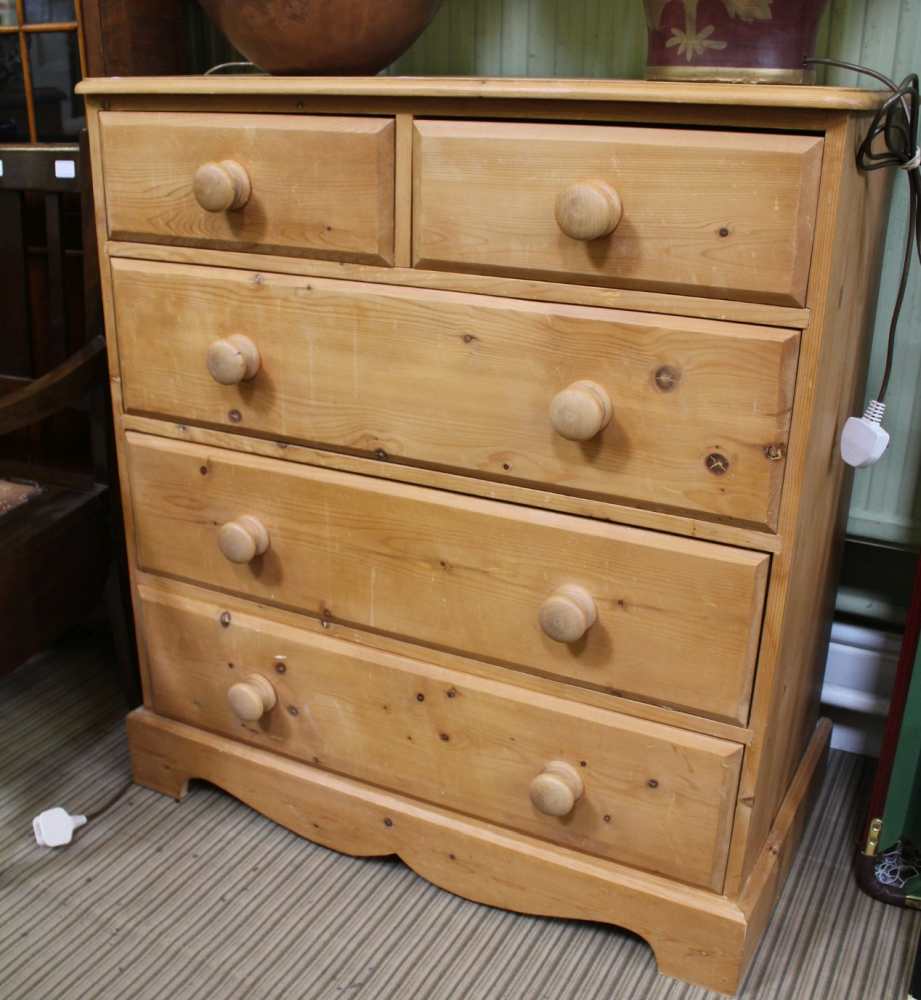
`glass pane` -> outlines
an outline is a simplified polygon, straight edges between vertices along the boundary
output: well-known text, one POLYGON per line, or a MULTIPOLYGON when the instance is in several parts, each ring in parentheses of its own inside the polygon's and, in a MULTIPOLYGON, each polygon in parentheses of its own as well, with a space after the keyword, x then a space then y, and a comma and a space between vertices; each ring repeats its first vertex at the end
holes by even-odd
MULTIPOLYGON (((45 23, 52 22, 58 23, 63 22, 71 22, 76 20, 74 0, 25 0, 24 8, 26 22, 36 23, 41 22, 45 23)), ((2 9, 2 0, 0 0, 0 9, 2 9)))
POLYGON ((42 142, 75 140, 85 123, 83 101, 72 92, 80 78, 78 49, 76 32, 29 33, 28 41, 38 138, 42 142))
POLYGON ((0 143, 29 141, 27 116, 18 35, 0 35, 0 143))
POLYGON ((0 0, 0 26, 13 26, 17 24, 17 19, 16 4, 15 0, 0 0))

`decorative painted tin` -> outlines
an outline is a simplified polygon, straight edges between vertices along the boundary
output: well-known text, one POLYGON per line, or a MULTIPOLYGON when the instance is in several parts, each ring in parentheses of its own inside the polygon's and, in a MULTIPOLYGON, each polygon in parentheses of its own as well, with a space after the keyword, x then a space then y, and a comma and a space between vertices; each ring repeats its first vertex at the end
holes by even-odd
POLYGON ((828 0, 645 0, 649 36, 647 78, 744 82, 803 83, 813 82, 814 72, 804 67, 803 60, 814 52, 819 19, 828 0))

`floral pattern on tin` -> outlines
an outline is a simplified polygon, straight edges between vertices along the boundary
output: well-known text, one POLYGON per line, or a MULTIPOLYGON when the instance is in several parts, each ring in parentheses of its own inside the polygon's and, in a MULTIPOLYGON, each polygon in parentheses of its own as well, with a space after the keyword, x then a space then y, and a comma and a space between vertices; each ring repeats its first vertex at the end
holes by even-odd
MULTIPOLYGON (((682 0, 685 12, 685 29, 671 28, 671 36, 665 43, 667 48, 677 48, 679 56, 685 56, 689 63, 709 50, 724 50, 727 46, 727 42, 713 37, 716 27, 712 24, 697 28, 698 0, 682 0)), ((748 23, 758 20, 767 21, 772 20, 771 0, 721 0, 730 17, 748 23)), ((646 9, 650 30, 660 29, 662 13, 671 0, 647 0, 646 9)))

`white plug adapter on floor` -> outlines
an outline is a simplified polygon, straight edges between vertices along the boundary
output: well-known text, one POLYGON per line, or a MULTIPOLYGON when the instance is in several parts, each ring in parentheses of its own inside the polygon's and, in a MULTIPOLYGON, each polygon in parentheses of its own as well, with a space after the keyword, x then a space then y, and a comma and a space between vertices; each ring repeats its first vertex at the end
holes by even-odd
POLYGON ((82 815, 71 815, 64 808, 56 807, 43 812, 33 819, 33 831, 38 845, 48 847, 60 847, 71 843, 74 831, 87 823, 87 817, 82 815))
POLYGON ((86 815, 70 814, 62 807, 55 807, 44 811, 33 819, 33 831, 38 846, 51 847, 66 846, 72 842, 75 830, 99 818, 124 797, 133 786, 133 781, 129 781, 102 806, 86 815))

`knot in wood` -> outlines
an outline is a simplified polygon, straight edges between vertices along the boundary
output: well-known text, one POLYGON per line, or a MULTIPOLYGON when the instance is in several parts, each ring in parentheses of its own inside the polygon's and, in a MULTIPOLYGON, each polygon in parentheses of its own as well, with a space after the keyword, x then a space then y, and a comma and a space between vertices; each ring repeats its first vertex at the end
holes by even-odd
POLYGON ((677 385, 680 379, 680 374, 678 370, 670 366, 666 365, 660 367, 655 373, 654 379, 656 385, 661 391, 666 392, 673 390, 677 385))

